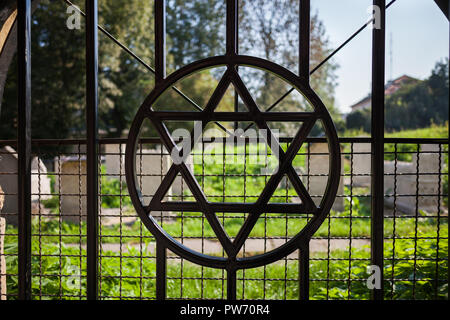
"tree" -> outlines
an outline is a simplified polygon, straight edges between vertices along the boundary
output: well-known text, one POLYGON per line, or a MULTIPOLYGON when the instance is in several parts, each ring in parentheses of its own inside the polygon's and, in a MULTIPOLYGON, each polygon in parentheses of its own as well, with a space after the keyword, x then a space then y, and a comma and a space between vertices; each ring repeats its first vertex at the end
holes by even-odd
MULTIPOLYGON (((9 68, 13 59, 16 50, 17 42, 17 29, 15 21, 17 16, 16 5, 16 0, 4 0, 0 5, 0 115, 3 98, 3 94, 9 68)), ((32 5, 31 12, 34 12, 40 0, 32 0, 32 5)))
MULTIPOLYGON (((295 72, 298 61, 298 0, 248 0, 239 2, 239 46, 240 53, 259 56, 279 63, 295 72)), ((188 63, 205 57, 224 54, 225 28, 225 1, 209 0, 186 1, 176 0, 169 0, 168 5, 167 30, 169 37, 169 52, 173 57, 173 68, 178 68, 188 63)), ((282 93, 290 89, 287 84, 271 74, 253 70, 246 69, 241 75, 261 108, 266 108, 278 99, 282 93)), ((312 86, 321 97, 337 123, 341 118, 334 106, 335 70, 338 66, 332 63, 327 63, 318 70, 311 79, 312 86)), ((316 14, 311 18, 311 66, 315 66, 323 60, 330 52, 329 45, 323 25, 316 14)), ((307 101, 299 101, 300 97, 291 94, 278 106, 276 110, 291 110, 301 111, 307 101)), ((224 108, 230 111, 234 110, 233 90, 227 92, 226 100, 230 103, 224 108)), ((220 72, 212 72, 213 78, 218 79, 220 72)), ((241 101, 239 109, 245 108, 241 101)))
POLYGON ((370 132, 371 126, 371 113, 369 109, 366 109, 362 110, 358 110, 350 113, 346 118, 346 129, 352 129, 361 130, 365 132, 370 132))
MULTIPOLYGON (((129 126, 137 110, 154 85, 154 78, 152 73, 108 38, 101 33, 99 40, 99 88, 99 127, 104 130, 106 136, 113 137, 120 137, 129 126)), ((117 39, 128 47, 138 56, 149 64, 154 55, 154 31, 153 8, 148 2, 136 0, 107 0, 99 2, 99 23, 117 39)))
MULTIPOLYGON (((299 21, 299 8, 297 0, 254 0, 240 2, 240 27, 241 51, 247 54, 259 56, 265 59, 277 62, 295 73, 298 73, 299 21)), ((279 81, 271 73, 255 71, 246 73, 251 80, 247 80, 253 90, 257 103, 261 106, 270 107, 285 92, 291 88, 285 82, 279 81)), ((328 62, 315 72, 311 79, 311 86, 321 98, 336 122, 341 121, 341 117, 334 105, 334 90, 336 83, 335 71, 338 66, 332 62, 328 62)), ((310 66, 313 67, 325 59, 330 52, 329 43, 322 23, 316 13, 311 16, 310 66)), ((282 102, 273 111, 308 111, 312 108, 304 98, 291 94, 282 102)), ((292 135, 297 128, 297 124, 283 124, 283 130, 292 135)), ((313 134, 318 135, 322 131, 317 127, 313 130, 313 134)))
POLYGON ((396 131, 404 129, 412 129, 429 127, 432 124, 443 124, 448 121, 449 113, 449 82, 448 59, 437 62, 429 78, 412 85, 406 86, 397 91, 386 99, 386 131, 396 131))
MULTIPOLYGON (((33 16, 32 39, 32 138, 65 138, 83 135, 85 123, 84 116, 85 94, 85 40, 83 23, 80 30, 68 30, 66 26, 67 17, 66 4, 62 1, 46 1, 42 0, 33 16)), ((108 136, 119 136, 129 124, 135 112, 153 85, 153 76, 100 32, 99 41, 99 119, 100 129, 108 136)), ((153 55, 153 27, 151 6, 141 1, 108 0, 99 3, 99 21, 121 41, 127 44, 139 55, 149 60, 153 55)), ((16 60, 9 69, 3 102, 4 109, 1 115, 0 134, 6 138, 13 138, 16 133, 13 125, 17 116, 17 95, 16 60)), ((76 3, 83 9, 83 0, 76 3)))
MULTIPOLYGON (((85 49, 84 22, 79 30, 67 30, 66 23, 68 16, 64 1, 41 0, 38 9, 33 16, 32 37, 32 138, 62 138, 84 136, 85 74, 85 49)), ((102 135, 113 137, 121 136, 129 126, 137 110, 154 85, 153 75, 135 60, 100 32, 99 38, 99 124, 102 135)), ((168 0, 167 12, 168 54, 167 61, 169 73, 189 62, 205 57, 224 53, 225 19, 225 2, 216 0, 200 0, 192 1, 168 0)), ((105 0, 99 2, 99 22, 114 36, 150 65, 154 55, 154 31, 153 8, 148 2, 136 0, 105 0)), ((204 107, 217 83, 219 71, 213 69, 185 79, 175 86, 184 92, 200 107, 204 107)), ((17 89, 16 68, 13 64, 9 71, 3 99, 4 109, 1 114, 0 133, 3 138, 14 138, 16 133, 13 123, 17 117, 17 89)), ((296 64, 297 50, 295 41, 289 38, 290 34, 274 19, 269 23, 278 23, 275 31, 269 34, 276 47, 269 41, 263 46, 254 46, 255 51, 263 48, 267 59, 274 59, 279 56, 290 65, 296 64), (279 38, 287 38, 287 45, 281 45, 279 38)), ((312 50, 313 64, 323 58, 327 51, 324 30, 314 17, 312 50)), ((323 100, 332 99, 332 74, 330 65, 320 71, 312 81, 318 92, 323 92, 323 100)), ((252 39, 254 32, 265 31, 266 23, 256 15, 260 24, 252 30, 242 17, 240 35, 243 47, 253 44, 252 39)), ((159 106, 167 108, 192 107, 173 90, 168 90, 158 102, 159 106)), ((259 103, 264 104, 275 98, 284 88, 288 89, 284 83, 273 83, 266 79, 267 90, 257 87, 264 95, 256 97, 259 103)), ((276 0, 274 5, 279 17, 288 16, 283 21, 285 27, 293 19, 298 6, 291 0, 292 4, 281 6, 282 1, 276 0)), ((224 109, 233 110, 233 93, 231 89, 226 95, 224 109)), ((288 97, 281 108, 291 102, 299 106, 297 98, 288 97)), ((273 11, 271 1, 265 0, 265 10, 273 11)), ((257 0, 240 1, 257 8, 257 0)), ((79 0, 73 2, 84 10, 84 1, 79 0)), ((257 83, 257 79, 248 85, 257 83)), ((298 27, 293 23, 292 28, 298 27)))
MULTIPOLYGON (((33 14, 32 27, 32 58, 31 62, 33 66, 32 75, 32 138, 63 138, 68 136, 74 120, 74 114, 84 104, 84 92, 79 89, 84 87, 84 38, 81 33, 67 32, 66 23, 66 15, 61 2, 41 1, 38 8, 33 14)), ((0 135, 5 139, 11 139, 16 137, 17 101, 17 61, 15 57, 8 71, 8 79, 6 83, 4 92, 0 125, 0 135)))
MULTIPOLYGON (((433 124, 441 125, 448 121, 449 115, 449 64, 448 59, 437 62, 429 77, 426 80, 412 83, 404 86, 394 93, 386 97, 385 102, 385 128, 388 132, 406 129, 414 129, 430 127, 433 124)), ((371 114, 369 110, 351 112, 346 119, 348 129, 362 129, 367 132, 370 132, 371 123, 371 114)))
POLYGON ((174 70, 183 66, 188 63, 211 56, 224 54, 225 1, 211 0, 197 0, 193 1, 177 0, 169 0, 167 3, 167 20, 168 52, 173 58, 172 63, 169 64, 169 69, 174 70))

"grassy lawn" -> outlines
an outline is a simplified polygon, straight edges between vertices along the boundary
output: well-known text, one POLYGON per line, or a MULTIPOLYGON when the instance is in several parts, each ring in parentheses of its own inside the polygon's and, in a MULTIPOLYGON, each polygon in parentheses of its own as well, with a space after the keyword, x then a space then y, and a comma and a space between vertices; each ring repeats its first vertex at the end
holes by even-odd
MULTIPOLYGON (((445 281, 437 282, 431 279, 447 279, 448 235, 448 217, 432 218, 420 212, 418 218, 399 214, 394 218, 387 213, 384 221, 386 298, 401 299, 411 299, 413 290, 419 299, 448 298, 448 285, 445 281), (414 289, 411 278, 415 271, 417 281, 414 289)), ((76 224, 58 220, 59 200, 56 196, 43 204, 55 215, 53 219, 34 217, 32 226, 33 240, 33 273, 42 276, 33 278, 33 293, 37 296, 41 293, 49 295, 85 295, 85 265, 86 223, 76 224), (58 274, 69 275, 61 280, 58 274)), ((102 251, 101 264, 101 294, 107 298, 128 297, 155 298, 155 256, 146 246, 155 240, 139 220, 126 224, 103 225, 103 218, 100 224, 100 239, 103 244, 123 243, 129 247, 124 252, 102 251), (144 248, 141 253, 138 244, 144 248)), ((194 165, 194 172, 209 201, 216 202, 254 202, 265 186, 270 174, 262 170, 274 159, 269 156, 259 157, 257 163, 249 158, 259 152, 263 146, 246 145, 237 147, 222 147, 217 153, 225 151, 226 155, 207 159, 203 158, 194 165), (236 161, 233 165, 228 157, 234 157, 236 161)), ((370 249, 359 246, 348 250, 334 249, 327 252, 311 252, 311 299, 369 299, 369 294, 365 282, 370 255, 370 249)), ((262 268, 238 271, 238 298, 255 299, 298 299, 298 260, 283 260, 262 268)), ((221 270, 200 267, 185 261, 181 263, 169 259, 167 285, 169 298, 226 298, 226 274, 221 270)), ((315 238, 370 238, 370 207, 369 188, 352 188, 344 191, 344 212, 333 211, 314 235, 315 238)), ((284 239, 296 235, 307 223, 309 215, 281 214, 262 214, 249 236, 252 238, 276 237, 284 239)), ((216 238, 203 213, 179 212, 161 222, 164 229, 175 238, 216 238)), ((123 182, 102 179, 102 208, 117 208, 117 214, 129 218, 135 214, 123 182)), ((15 273, 17 269, 17 228, 8 225, 5 240, 8 273, 15 273)), ((229 236, 233 237, 237 234, 247 215, 235 213, 217 214, 229 236)), ((386 134, 393 137, 439 136, 448 135, 448 126, 386 134)), ((270 202, 292 202, 296 194, 290 183, 285 181, 275 192, 270 202)), ((397 155, 399 160, 410 161, 412 152, 417 152, 417 145, 398 145, 396 150, 405 153, 397 155)), ((307 150, 304 146, 293 162, 296 168, 305 168, 307 150)), ((17 292, 17 277, 8 275, 8 293, 17 292)), ((187 190, 175 200, 193 201, 192 194, 187 190)), ((350 172, 349 157, 344 160, 344 172, 350 172)), ((385 145, 386 152, 393 152, 394 145, 385 145)), ((394 155, 387 153, 386 160, 392 160, 394 155)), ((343 152, 350 151, 350 146, 346 144, 343 152)))
MULTIPOLYGON (((32 289, 35 299, 58 299, 61 294, 63 299, 77 299, 79 295, 85 296, 86 277, 86 253, 85 249, 72 248, 50 244, 40 244, 33 240, 33 254, 41 254, 45 257, 33 256, 32 271, 33 275, 32 289)), ((349 251, 336 250, 332 252, 332 260, 327 260, 327 253, 315 254, 311 261, 310 268, 311 287, 310 292, 312 299, 369 299, 369 291, 364 283, 368 275, 366 269, 369 259, 370 251, 354 248, 350 254, 359 260, 348 261, 349 251)), ((155 298, 155 260, 154 253, 144 249, 142 252, 132 248, 120 256, 116 252, 104 252, 101 259, 100 278, 101 295, 110 300, 121 297, 138 298, 155 298)), ((283 260, 267 266, 238 272, 238 298, 253 299, 298 299, 298 261, 283 260)), ((226 297, 226 285, 223 271, 194 265, 186 261, 181 262, 169 260, 167 272, 167 290, 169 299, 182 297, 220 299, 226 297)), ((446 299, 448 295, 446 280, 448 269, 447 257, 448 241, 443 239, 439 242, 439 256, 436 255, 436 240, 422 239, 417 242, 421 252, 416 256, 416 284, 415 290, 417 299, 446 299), (439 278, 439 282, 429 280, 439 278), (443 260, 435 262, 437 257, 443 260)), ((396 260, 393 265, 388 259, 392 254, 392 246, 387 243, 385 247, 385 265, 386 299, 411 299, 413 287, 410 276, 413 270, 414 253, 408 241, 396 241, 396 260)), ((7 256, 6 260, 8 273, 17 273, 17 256, 7 256)), ((17 294, 17 276, 7 276, 8 294, 17 294)), ((17 244, 10 244, 5 245, 5 254, 16 254, 17 244)))

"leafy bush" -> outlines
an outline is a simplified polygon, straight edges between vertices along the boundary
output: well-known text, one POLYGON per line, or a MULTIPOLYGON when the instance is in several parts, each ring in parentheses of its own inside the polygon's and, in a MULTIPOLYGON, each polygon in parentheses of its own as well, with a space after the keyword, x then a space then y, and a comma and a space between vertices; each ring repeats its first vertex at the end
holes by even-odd
POLYGON ((51 196, 51 198, 47 199, 41 201, 45 208, 51 209, 50 210, 51 212, 55 214, 59 212, 59 197, 57 196, 51 196))
POLYGON ((102 208, 119 208, 122 204, 122 207, 132 205, 130 197, 128 195, 128 191, 126 183, 122 182, 118 179, 111 178, 107 178, 106 173, 104 166, 101 166, 101 200, 102 208))

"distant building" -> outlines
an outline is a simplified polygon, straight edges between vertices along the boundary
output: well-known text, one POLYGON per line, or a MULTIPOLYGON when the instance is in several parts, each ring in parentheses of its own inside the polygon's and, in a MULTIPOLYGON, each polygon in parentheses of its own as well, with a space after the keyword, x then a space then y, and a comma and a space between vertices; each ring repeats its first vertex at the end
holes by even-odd
MULTIPOLYGON (((420 80, 405 75, 402 76, 394 80, 389 81, 385 86, 385 95, 387 96, 391 95, 396 92, 401 88, 406 85, 419 82, 420 80)), ((371 105, 371 96, 370 94, 358 102, 351 106, 351 110, 353 111, 362 110, 369 108, 371 105)))

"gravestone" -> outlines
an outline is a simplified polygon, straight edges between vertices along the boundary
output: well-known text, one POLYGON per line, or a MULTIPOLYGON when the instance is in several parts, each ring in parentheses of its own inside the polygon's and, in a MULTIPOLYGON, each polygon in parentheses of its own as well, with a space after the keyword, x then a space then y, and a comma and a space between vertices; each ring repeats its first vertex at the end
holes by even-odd
MULTIPOLYGON (((405 162, 397 161, 396 171, 394 161, 385 161, 385 174, 392 174, 397 173, 396 178, 392 175, 385 175, 385 193, 401 195, 395 198, 395 205, 398 210, 409 215, 415 215, 417 210, 432 214, 436 214, 438 210, 443 211, 442 202, 442 197, 439 197, 439 193, 443 194, 442 179, 439 179, 439 173, 442 169, 444 165, 444 157, 439 155, 439 145, 434 145, 430 144, 421 146, 421 151, 418 156, 415 152, 412 157, 412 162, 405 162)), ((386 197, 385 201, 390 207, 394 207, 394 197, 386 197)))
POLYGON ((369 187, 371 184, 371 143, 353 143, 353 158, 352 173, 354 176, 352 177, 353 181, 353 186, 358 187, 369 187))
POLYGON ((439 208, 442 203, 442 197, 440 197, 441 203, 439 205, 439 194, 443 194, 442 179, 441 175, 441 182, 439 178, 440 177, 439 172, 442 172, 444 165, 444 155, 439 156, 439 145, 435 144, 423 144, 421 147, 421 153, 418 155, 413 153, 413 164, 418 163, 418 171, 420 172, 419 181, 419 194, 423 195, 418 197, 418 205, 419 209, 428 213, 437 213, 438 209, 442 211, 443 208, 439 208))
MULTIPOLYGON (((394 161, 384 161, 384 195, 403 195, 400 197, 395 197, 395 203, 396 209, 404 213, 410 214, 414 214, 415 210, 415 196, 411 196, 415 194, 415 175, 415 167, 412 163, 400 161, 397 161, 397 165, 394 161), (406 195, 412 195, 410 196, 404 196, 406 195)), ((385 204, 389 207, 393 207, 394 203, 394 196, 385 196, 385 204)))
POLYGON ((119 179, 121 174, 124 180, 125 174, 125 144, 105 144, 105 167, 108 179, 119 179))
MULTIPOLYGON (((306 172, 310 175, 307 182, 304 183, 311 196, 315 195, 320 197, 313 197, 315 204, 319 205, 322 200, 322 197, 325 192, 328 180, 329 168, 329 152, 327 143, 310 143, 309 159, 306 159, 306 172), (309 172, 308 171, 308 165, 309 167, 309 172)), ((344 211, 344 181, 342 176, 343 170, 343 159, 341 155, 341 163, 342 161, 340 180, 336 198, 334 203, 332 209, 336 211, 344 211)))
MULTIPOLYGON (((171 163, 170 156, 161 153, 161 148, 156 149, 147 149, 139 150, 138 155, 136 158, 136 167, 137 183, 143 197, 143 202, 147 206, 160 185, 162 180, 170 167, 171 163)), ((167 192, 165 200, 173 200, 167 197, 172 195, 172 186, 167 192)))
MULTIPOLYGON (((2 216, 6 218, 6 222, 17 226, 18 220, 18 177, 17 173, 18 169, 18 159, 17 152, 9 146, 4 147, 0 148, 0 185, 2 186, 5 196, 3 209, 1 211, 2 216)), ((34 157, 31 164, 31 179, 32 207, 33 213, 38 213, 35 211, 39 211, 39 200, 49 199, 51 196, 50 180, 47 174, 47 170, 40 158, 34 157)))
MULTIPOLYGON (((63 157, 55 158, 54 165, 57 176, 55 180, 55 189, 57 193, 61 194, 61 213, 62 219, 76 223, 86 218, 86 157, 63 157)), ((155 193, 161 182, 168 170, 172 162, 169 155, 161 154, 161 149, 143 149, 141 153, 139 149, 139 155, 136 160, 136 166, 137 184, 143 196, 143 203, 148 204, 155 193)), ((104 161, 108 179, 119 179, 121 174, 124 183, 125 181, 125 172, 124 159, 125 145, 111 144, 105 146, 105 154, 104 161), (122 167, 120 162, 122 158, 122 167)), ((177 194, 181 194, 181 179, 177 178, 168 192, 166 198, 171 197, 175 188, 177 194)))
MULTIPOLYGON (((145 200, 149 200, 154 193, 167 172, 168 168, 170 168, 172 161, 165 148, 161 153, 161 145, 156 148, 150 149, 143 149, 142 152, 142 156, 140 155, 141 151, 138 149, 138 155, 136 162, 136 173, 142 176, 142 193, 146 195, 145 200)), ((107 144, 105 147, 105 167, 108 179, 119 179, 121 174, 125 181, 125 145, 113 144, 107 144)), ((187 188, 186 183, 181 181, 181 177, 177 177, 173 183, 168 195, 181 195, 187 188)), ((193 158, 191 154, 186 161, 187 166, 193 171, 193 158)), ((139 178, 138 180, 139 184, 141 182, 139 178)))
POLYGON ((55 182, 55 192, 61 195, 60 198, 60 213, 63 220, 75 223, 79 223, 80 220, 85 221, 87 212, 86 207, 86 157, 71 156, 66 157, 57 157, 54 161, 54 166, 56 175, 55 182))

